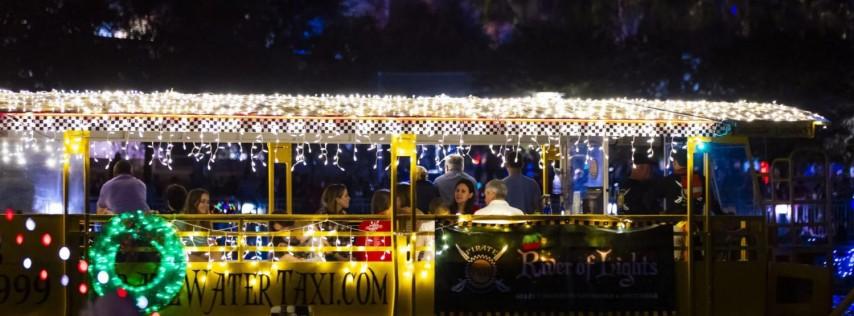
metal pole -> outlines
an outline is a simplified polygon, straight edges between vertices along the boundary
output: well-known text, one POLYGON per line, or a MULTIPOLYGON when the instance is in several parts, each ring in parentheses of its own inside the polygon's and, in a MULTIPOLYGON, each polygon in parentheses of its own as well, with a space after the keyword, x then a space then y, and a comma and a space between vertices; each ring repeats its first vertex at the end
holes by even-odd
MULTIPOLYGON (((688 271, 687 287, 689 298, 689 304, 686 306, 687 310, 687 315, 692 315, 694 308, 693 282, 694 274, 692 231, 692 197, 690 188, 687 192, 687 197, 688 201, 686 209, 686 224, 685 241, 687 252, 685 257, 687 261, 688 271)), ((694 159, 693 159, 696 140, 695 136, 688 139, 687 152, 687 182, 690 184, 692 180, 692 172, 694 165, 694 159)))
MULTIPOLYGON (((710 163, 708 151, 704 151, 703 154, 704 193, 703 226, 705 240, 703 241, 704 251, 705 277, 705 287, 707 304, 706 315, 713 315, 713 311, 712 272, 713 274, 712 265, 712 232, 710 228, 710 209, 711 203, 710 194, 710 181, 711 177, 710 170, 710 163)), ((693 186, 689 181, 689 187, 692 192, 693 186)))
POLYGON ((268 143, 268 157, 267 170, 268 182, 267 186, 268 190, 268 214, 272 214, 276 212, 275 201, 275 166, 278 164, 285 164, 286 198, 286 205, 285 214, 293 214, 292 183, 292 144, 268 143))
POLYGON ((598 169, 602 173, 603 179, 602 184, 603 206, 603 214, 608 214, 608 210, 610 197, 609 170, 609 140, 607 136, 603 136, 601 145, 602 151, 602 165, 600 165, 598 169))
MULTIPOLYGON (((390 147, 390 204, 392 211, 390 224, 391 222, 392 257, 393 273, 394 277, 392 278, 394 293, 390 305, 389 313, 393 316, 396 315, 396 304, 399 298, 399 256, 397 234, 397 216, 399 211, 395 204, 397 191, 396 187, 397 177, 397 154, 398 144, 396 140, 396 135, 393 135, 390 147)), ((383 145, 378 145, 377 151, 381 151, 383 145)))

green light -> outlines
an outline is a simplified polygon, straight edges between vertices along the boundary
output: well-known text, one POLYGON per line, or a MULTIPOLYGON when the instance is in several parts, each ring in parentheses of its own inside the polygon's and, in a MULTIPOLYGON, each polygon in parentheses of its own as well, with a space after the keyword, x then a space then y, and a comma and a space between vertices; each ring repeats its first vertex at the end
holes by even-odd
POLYGON ((706 149, 706 143, 701 141, 699 141, 696 143, 696 147, 695 147, 697 152, 704 152, 706 149))
POLYGON ((147 303, 139 309, 145 314, 150 314, 169 304, 182 287, 186 272, 186 260, 183 245, 171 225, 162 218, 151 215, 146 215, 141 211, 117 215, 109 221, 89 252, 89 259, 91 263, 88 268, 92 286, 98 296, 124 289, 137 299, 144 298, 147 303), (161 259, 156 276, 146 284, 137 286, 124 283, 115 270, 116 256, 124 236, 129 236, 134 240, 147 240, 159 252, 161 259), (97 278, 100 273, 102 278, 97 278))

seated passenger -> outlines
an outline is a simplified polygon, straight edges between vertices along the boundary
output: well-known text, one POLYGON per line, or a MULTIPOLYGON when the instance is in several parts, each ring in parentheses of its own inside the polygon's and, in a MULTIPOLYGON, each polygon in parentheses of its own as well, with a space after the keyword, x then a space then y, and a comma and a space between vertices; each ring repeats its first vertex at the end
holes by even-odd
POLYGON ((629 177, 620 182, 618 197, 618 206, 620 215, 656 214, 660 211, 661 206, 647 204, 647 194, 655 182, 654 177, 655 160, 648 158, 645 153, 638 153, 634 155, 633 165, 629 177))
MULTIPOLYGON (((188 192, 182 213, 187 214, 210 214, 210 195, 206 189, 197 188, 188 192)), ((176 221, 175 226, 182 231, 192 231, 211 232, 211 225, 209 221, 176 221)), ((181 238, 186 246, 195 247, 202 247, 211 245, 215 245, 214 238, 199 236, 181 238)), ((209 261, 217 258, 216 253, 206 252, 192 252, 189 256, 190 261, 209 261)))
POLYGON ((317 214, 325 214, 336 215, 347 214, 346 209, 349 208, 350 198, 346 187, 342 184, 329 184, 324 190, 321 196, 321 206, 317 214))
POLYGON ((474 215, 524 215, 524 212, 517 208, 512 207, 505 199, 507 194, 507 185, 502 181, 497 179, 493 179, 486 184, 485 193, 485 199, 487 206, 474 213, 474 215))
MULTIPOLYGON (((383 215, 391 214, 390 191, 383 189, 375 191, 371 200, 371 210, 372 214, 383 215)), ((387 232, 391 231, 391 222, 388 220, 366 220, 361 222, 358 227, 359 231, 374 232, 387 232)), ((374 236, 360 236, 355 238, 353 246, 391 246, 392 242, 390 237, 374 236)), ((363 251, 353 253, 357 260, 362 261, 391 261, 392 257, 390 251, 363 251)))
POLYGON ((172 184, 167 186, 164 193, 165 206, 163 210, 160 211, 160 214, 175 214, 180 213, 183 208, 188 193, 186 189, 182 186, 178 184, 172 184))
MULTIPOLYGON (((434 239, 434 234, 437 220, 430 220, 428 221, 423 221, 419 226, 419 232, 426 233, 417 237, 416 244, 416 248, 420 248, 427 247, 427 249, 419 252, 419 261, 428 260, 432 260, 433 256, 434 239)), ((446 215, 451 215, 448 207, 444 205, 444 201, 440 196, 430 201, 428 214, 441 216, 446 215)), ((460 180, 464 182, 468 180, 460 180)))
POLYGON ((475 187, 473 183, 466 179, 460 179, 456 185, 454 193, 454 200, 448 208, 454 214, 471 214, 480 209, 480 206, 476 204, 477 199, 475 187))

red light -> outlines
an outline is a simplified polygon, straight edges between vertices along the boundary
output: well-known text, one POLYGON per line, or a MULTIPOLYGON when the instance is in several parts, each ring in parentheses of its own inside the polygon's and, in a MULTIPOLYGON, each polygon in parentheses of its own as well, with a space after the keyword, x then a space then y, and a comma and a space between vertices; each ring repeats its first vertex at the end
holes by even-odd
POLYGON ((119 288, 118 287, 117 292, 118 297, 122 298, 126 298, 128 294, 128 292, 123 288, 119 288))
POLYGON ((46 247, 47 247, 51 244, 52 240, 52 238, 50 234, 48 233, 46 233, 42 236, 41 241, 42 245, 46 247))
POLYGON ((22 245, 24 241, 24 237, 22 233, 20 233, 16 235, 15 241, 17 245, 22 245))
POLYGON ((42 269, 39 274, 39 276, 40 280, 45 281, 47 280, 48 276, 48 272, 44 269, 42 269))
POLYGON ((159 316, 161 315, 157 312, 154 312, 149 315, 151 316, 159 316))
POLYGON ((769 171, 769 166, 768 162, 764 161, 761 161, 760 164, 760 168, 759 172, 765 174, 767 174, 769 171))
POLYGON ((86 283, 81 283, 78 288, 80 294, 84 295, 88 293, 88 285, 87 287, 86 283))
POLYGON ((84 260, 80 260, 77 267, 79 272, 82 273, 87 273, 88 269, 88 263, 84 260))
POLYGON ((5 218, 9 221, 11 222, 13 220, 14 216, 14 210, 11 208, 7 208, 5 211, 5 218))

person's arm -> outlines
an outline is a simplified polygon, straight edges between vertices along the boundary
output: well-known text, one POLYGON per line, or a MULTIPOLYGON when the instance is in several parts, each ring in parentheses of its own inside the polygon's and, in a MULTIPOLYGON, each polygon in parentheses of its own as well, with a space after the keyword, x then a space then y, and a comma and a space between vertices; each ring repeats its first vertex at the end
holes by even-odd
MULTIPOLYGON (((543 210, 542 200, 543 198, 543 194, 539 186, 534 181, 534 185, 532 187, 532 191, 534 195, 533 202, 533 206, 532 204, 533 209, 528 212, 532 213, 535 213, 544 211, 543 210)), ((524 212, 529 210, 522 210, 524 212)))
POLYGON ((101 190, 100 188, 98 199, 96 203, 96 214, 110 214, 108 208, 106 201, 105 194, 105 190, 106 185, 102 185, 101 190))
POLYGON ((145 184, 141 181, 140 180, 141 189, 137 190, 138 198, 144 203, 144 207, 143 211, 148 211, 151 209, 150 208, 147 203, 147 188, 145 184))

